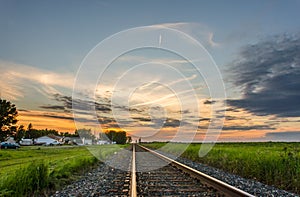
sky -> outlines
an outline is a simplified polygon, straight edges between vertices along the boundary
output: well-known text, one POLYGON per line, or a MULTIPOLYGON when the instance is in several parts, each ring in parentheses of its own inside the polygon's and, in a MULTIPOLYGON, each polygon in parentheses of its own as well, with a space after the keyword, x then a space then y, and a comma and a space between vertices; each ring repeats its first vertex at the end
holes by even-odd
POLYGON ((141 138, 146 141, 156 140, 169 141, 300 141, 300 31, 299 14, 300 2, 296 0, 282 1, 252 1, 244 2, 236 0, 224 1, 72 1, 28 1, 0 0, 0 97, 15 103, 19 112, 18 123, 26 126, 31 122, 35 128, 57 129, 62 132, 74 132, 75 129, 90 128, 97 134, 109 130, 124 130, 134 138, 141 138))

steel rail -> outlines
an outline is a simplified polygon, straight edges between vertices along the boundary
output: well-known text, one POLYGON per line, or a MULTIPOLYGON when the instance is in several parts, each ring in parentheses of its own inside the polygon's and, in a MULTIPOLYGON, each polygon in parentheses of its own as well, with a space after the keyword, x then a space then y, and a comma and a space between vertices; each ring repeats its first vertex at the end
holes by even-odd
POLYGON ((135 197, 137 196, 137 192, 136 177, 136 166, 135 151, 135 144, 132 144, 132 161, 131 176, 131 180, 130 195, 131 197, 135 197))
POLYGON ((218 190, 223 193, 227 196, 234 197, 238 197, 242 196, 249 197, 254 197, 254 195, 252 195, 246 192, 226 183, 210 176, 190 167, 167 157, 157 152, 140 145, 138 145, 138 146, 147 151, 175 166, 183 171, 187 173, 206 184, 218 190))

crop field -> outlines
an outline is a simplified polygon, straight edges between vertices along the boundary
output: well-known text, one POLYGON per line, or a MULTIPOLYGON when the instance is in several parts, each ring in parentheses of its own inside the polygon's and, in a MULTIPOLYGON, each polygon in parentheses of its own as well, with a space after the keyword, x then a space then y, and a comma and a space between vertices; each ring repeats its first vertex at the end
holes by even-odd
MULTIPOLYGON (((188 159, 222 169, 225 171, 239 175, 243 177, 257 180, 269 185, 273 185, 278 188, 294 192, 300 194, 300 143, 280 143, 266 142, 264 143, 217 143, 207 155, 203 157, 198 157, 198 152, 201 146, 208 146, 205 144, 198 144, 196 143, 190 144, 181 156, 188 159)), ((186 145, 178 143, 175 143, 170 146, 163 146, 167 143, 148 143, 150 144, 143 144, 148 147, 170 153, 175 153, 181 150, 186 145)))
POLYGON ((89 150, 85 147, 59 146, 61 147, 23 147, 17 150, 0 150, 0 196, 19 196, 41 194, 60 187, 76 177, 76 173, 89 169, 98 162, 99 162, 97 158, 104 159, 114 152, 119 150, 121 147, 114 145, 105 145, 101 146, 92 146, 94 155, 91 154, 89 150), (95 154, 98 157, 94 157, 95 154))

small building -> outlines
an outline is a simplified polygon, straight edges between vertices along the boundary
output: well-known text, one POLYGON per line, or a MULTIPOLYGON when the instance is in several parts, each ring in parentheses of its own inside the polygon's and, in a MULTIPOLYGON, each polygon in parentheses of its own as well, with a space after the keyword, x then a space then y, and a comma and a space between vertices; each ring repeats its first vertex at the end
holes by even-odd
MULTIPOLYGON (((79 137, 68 137, 68 144, 83 145, 82 139, 79 137)), ((66 139, 65 140, 66 142, 66 139)))
POLYGON ((87 139, 83 137, 84 138, 76 137, 67 137, 66 139, 65 137, 65 142, 69 143, 67 144, 83 145, 92 145, 93 143, 92 139, 87 139))
POLYGON ((97 143, 99 145, 109 144, 109 142, 105 140, 98 140, 97 143))
POLYGON ((84 136, 82 139, 83 145, 92 145, 93 143, 92 139, 86 139, 84 136))

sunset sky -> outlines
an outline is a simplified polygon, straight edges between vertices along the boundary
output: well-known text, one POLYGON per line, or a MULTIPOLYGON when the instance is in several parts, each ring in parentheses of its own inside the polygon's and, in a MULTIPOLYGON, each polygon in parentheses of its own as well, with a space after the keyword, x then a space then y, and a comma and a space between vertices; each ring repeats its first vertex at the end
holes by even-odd
POLYGON ((125 130, 135 138, 141 137, 146 140, 203 141, 201 140, 238 141, 300 141, 300 1, 295 0, 283 1, 159 1, 26 1, 0 0, 0 97, 15 103, 19 112, 18 123, 27 126, 30 122, 36 128, 56 129, 62 132, 73 132, 77 128, 90 128, 96 133, 110 129, 125 130))

